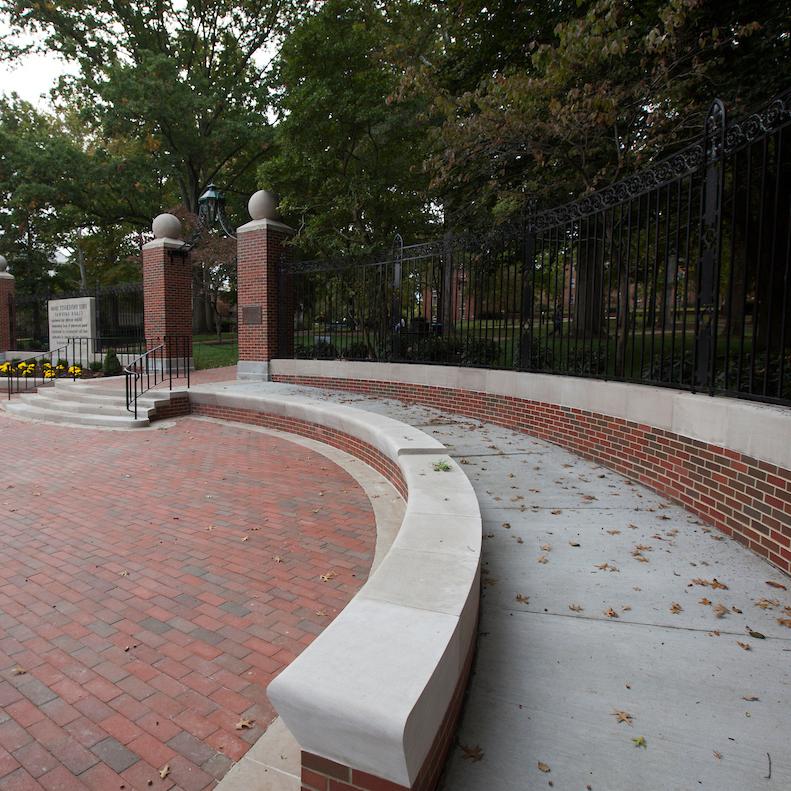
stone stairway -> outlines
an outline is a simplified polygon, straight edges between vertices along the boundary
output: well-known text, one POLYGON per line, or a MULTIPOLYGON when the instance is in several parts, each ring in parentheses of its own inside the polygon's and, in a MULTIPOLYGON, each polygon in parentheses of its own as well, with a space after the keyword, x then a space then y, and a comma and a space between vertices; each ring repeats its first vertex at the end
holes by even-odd
POLYGON ((125 391, 123 377, 116 381, 98 380, 87 381, 57 380, 52 384, 41 385, 36 393, 23 393, 5 404, 6 411, 25 418, 45 421, 89 426, 127 429, 148 427, 158 406, 164 406, 170 403, 171 392, 167 390, 154 390, 138 397, 138 418, 126 409, 125 391))

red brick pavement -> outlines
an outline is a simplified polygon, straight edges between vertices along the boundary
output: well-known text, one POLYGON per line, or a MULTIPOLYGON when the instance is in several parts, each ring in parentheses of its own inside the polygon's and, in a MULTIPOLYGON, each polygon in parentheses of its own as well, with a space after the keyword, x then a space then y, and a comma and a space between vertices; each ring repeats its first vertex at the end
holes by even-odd
POLYGON ((133 789, 209 789, 241 757, 275 715, 265 696, 265 685, 327 625, 365 580, 376 540, 373 515, 363 491, 344 471, 319 454, 285 441, 234 427, 185 418, 166 430, 110 432, 22 422, 0 415, 3 466, 0 478, 0 790, 45 789, 49 791, 133 789), (253 729, 236 730, 241 718, 256 720, 253 729), (162 781, 157 771, 167 763, 171 773, 162 781))

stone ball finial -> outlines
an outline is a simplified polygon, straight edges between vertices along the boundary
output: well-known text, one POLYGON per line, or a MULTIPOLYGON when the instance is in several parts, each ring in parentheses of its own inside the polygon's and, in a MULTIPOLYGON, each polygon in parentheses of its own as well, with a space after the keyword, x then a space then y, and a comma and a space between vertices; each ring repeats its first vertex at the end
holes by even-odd
POLYGON ((6 272, 8 267, 8 263, 6 258, 4 256, 0 255, 0 272, 6 272))
POLYGON ((182 229, 180 220, 172 214, 166 213, 162 213, 153 220, 152 228, 155 238, 160 239, 167 238, 180 240, 182 235, 182 229))
POLYGON ((274 194, 266 190, 259 190, 252 195, 248 203, 248 210, 250 215, 253 220, 274 220, 278 218, 277 200, 274 194))

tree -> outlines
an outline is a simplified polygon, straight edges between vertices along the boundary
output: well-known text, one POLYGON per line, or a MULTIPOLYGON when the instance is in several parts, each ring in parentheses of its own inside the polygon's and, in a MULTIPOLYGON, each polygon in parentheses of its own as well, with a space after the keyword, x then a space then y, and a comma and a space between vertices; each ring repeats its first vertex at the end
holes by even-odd
POLYGON ((377 3, 328 0, 317 14, 306 20, 286 38, 278 67, 279 121, 277 128, 277 156, 260 167, 261 179, 281 192, 283 210, 299 228, 296 243, 310 252, 361 251, 388 242, 398 230, 408 237, 418 234, 432 224, 431 204, 422 163, 426 149, 426 122, 419 117, 425 105, 419 97, 398 98, 401 71, 388 59, 388 48, 394 40, 393 22, 377 3))
MULTIPOLYGON (((48 3, 0 0, 0 14, 6 14, 14 31, 34 34, 43 48, 79 65, 78 76, 62 78, 54 93, 57 113, 80 125, 84 151, 104 179, 90 184, 84 175, 82 189, 95 193, 97 182, 110 197, 116 220, 145 227, 164 206, 179 204, 194 213, 202 190, 215 179, 225 188, 253 192, 256 166, 268 155, 272 135, 267 115, 270 102, 269 66, 285 30, 311 11, 313 4, 286 0, 217 0, 209 5, 198 0, 150 2, 112 2, 48 3), (150 199, 138 201, 138 192, 150 199), (155 203, 152 184, 158 187, 155 203)), ((19 44, 0 42, 0 58, 19 54, 19 44)))
MULTIPOLYGON (((532 54, 526 63, 505 63, 490 71, 483 70, 475 88, 455 96, 443 89, 435 91, 434 105, 444 113, 431 166, 439 192, 454 197, 454 219, 462 224, 491 211, 501 219, 520 213, 528 196, 538 197, 544 208, 601 187, 700 135, 702 117, 711 99, 718 96, 737 111, 760 103, 785 87, 791 58, 787 29, 791 6, 787 0, 773 0, 760 6, 738 0, 652 0, 635 4, 616 0, 595 0, 574 10, 558 6, 563 17, 549 34, 552 17, 544 17, 531 44, 532 54)), ((425 66, 422 85, 431 84, 436 66, 425 66)))

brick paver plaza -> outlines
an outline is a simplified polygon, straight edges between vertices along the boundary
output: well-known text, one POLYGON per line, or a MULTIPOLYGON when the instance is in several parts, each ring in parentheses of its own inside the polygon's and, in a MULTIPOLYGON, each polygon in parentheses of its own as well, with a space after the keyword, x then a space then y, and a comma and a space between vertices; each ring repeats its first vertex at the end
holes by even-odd
POLYGON ((132 432, 92 430, 31 423, 0 416, 5 449, 0 528, 0 783, 2 791, 94 789, 210 789, 261 734, 275 714, 265 695, 266 684, 328 624, 365 580, 372 558, 376 531, 371 506, 362 489, 344 470, 316 452, 269 435, 195 419, 182 419, 167 429, 132 432))

